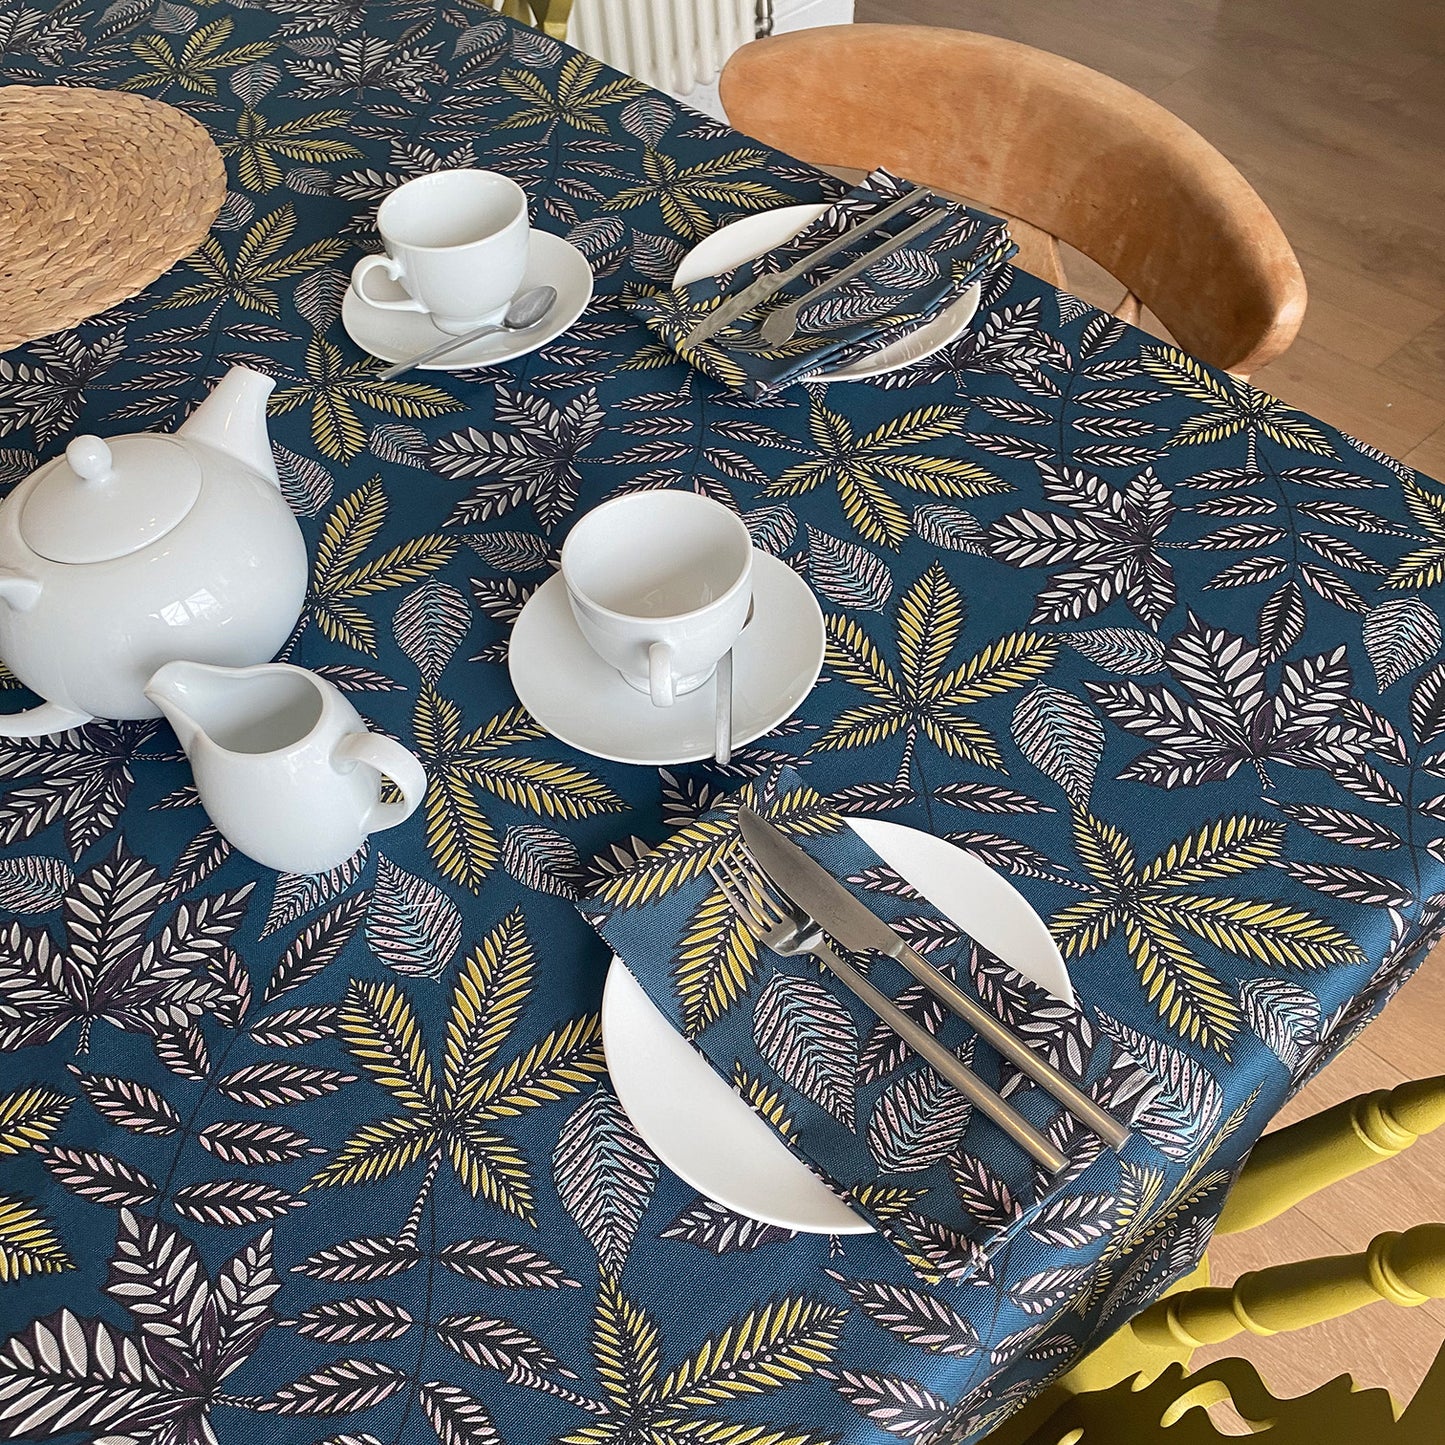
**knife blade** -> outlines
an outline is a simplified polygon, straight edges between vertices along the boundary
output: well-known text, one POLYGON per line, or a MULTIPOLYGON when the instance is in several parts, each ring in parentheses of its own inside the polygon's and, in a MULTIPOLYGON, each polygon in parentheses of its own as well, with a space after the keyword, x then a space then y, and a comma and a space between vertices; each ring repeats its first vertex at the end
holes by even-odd
POLYGON ((927 188, 916 186, 860 225, 851 228, 827 243, 810 251, 786 269, 759 278, 735 294, 725 298, 719 306, 696 324, 683 340, 684 345, 695 345, 762 303, 795 279, 859 238, 874 230, 928 194, 927 188))
POLYGON ((848 950, 880 952, 895 960, 954 1012, 966 1020, 983 1039, 1041 1085, 1082 1122, 1117 1151, 1130 1137, 1129 1131, 997 1019, 919 954, 886 922, 872 913, 851 891, 764 818, 744 806, 739 813, 741 833, 753 857, 777 889, 848 950))

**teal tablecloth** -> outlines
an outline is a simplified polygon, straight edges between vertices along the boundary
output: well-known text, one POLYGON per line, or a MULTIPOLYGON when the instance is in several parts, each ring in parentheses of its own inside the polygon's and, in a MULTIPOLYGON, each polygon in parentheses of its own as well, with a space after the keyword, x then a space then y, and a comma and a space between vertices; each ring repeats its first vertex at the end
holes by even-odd
POLYGON ((209 126, 225 149, 233 189, 209 241, 141 297, 76 329, 0 356, 0 482, 17 480, 79 429, 172 428, 232 360, 277 374, 272 435, 315 562, 306 614, 287 655, 327 674, 425 759, 431 786, 424 810, 332 876, 279 879, 226 852, 197 806, 167 726, 102 723, 38 743, 0 744, 0 1439, 445 1445, 774 1445, 976 1434, 1196 1261, 1233 1169, 1287 1094, 1372 1015, 1420 957, 1445 889, 1445 667, 1440 658, 1445 492, 1406 467, 1020 273, 1005 272, 964 342, 884 384, 821 387, 750 407, 683 369, 624 308, 628 288, 665 285, 686 248, 730 216, 831 194, 827 180, 472 2, 0 0, 0 80, 121 87, 178 104, 209 126), (1159 1080, 1164 1146, 1114 1194, 1091 1192, 1088 1170, 978 1270, 926 1285, 877 1237, 805 1238, 726 1215, 657 1166, 607 1089, 596 1022, 607 952, 571 904, 641 842, 654 845, 742 779, 786 759, 837 809, 885 814, 950 836, 1008 874, 1054 927, 1081 996, 1159 1080), (830 619, 826 679, 792 722, 723 771, 607 766, 550 739, 515 705, 504 660, 509 626, 580 510, 621 489, 692 485, 739 507, 761 546, 804 568, 830 619), (557 344, 487 375, 418 374, 387 384, 339 327, 339 299, 379 198, 409 175, 469 163, 505 169, 534 197, 537 224, 577 240, 600 276, 594 308, 557 344))

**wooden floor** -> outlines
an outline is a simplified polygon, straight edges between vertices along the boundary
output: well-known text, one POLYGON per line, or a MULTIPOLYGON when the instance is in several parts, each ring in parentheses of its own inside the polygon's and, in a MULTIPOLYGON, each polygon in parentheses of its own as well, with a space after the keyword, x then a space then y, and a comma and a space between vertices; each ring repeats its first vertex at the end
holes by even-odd
MULTIPOLYGON (((1043 0, 858 0, 858 20, 933 23, 987 31, 1053 50, 1113 75, 1158 100, 1198 129, 1236 163, 1273 208, 1300 256, 1312 294, 1302 334, 1290 352, 1253 379, 1268 390, 1437 477, 1445 477, 1445 4, 1437 0, 1043 0)), ((1210 1258, 1220 1281, 1271 1262, 1362 1248, 1377 1231, 1445 1218, 1445 1134, 1444 1130, 1395 1162, 1340 1185, 1268 1228, 1217 1243, 1210 1258)), ((1408 1396, 1445 1338, 1445 1302, 1406 1311, 1380 1304, 1343 1323, 1212 1353, 1247 1353, 1278 1389, 1296 1393, 1345 1371, 1408 1396)), ((1437 953, 1365 1035, 1293 1102, 1281 1119, 1290 1120, 1362 1092, 1445 1071, 1445 958, 1437 953)), ((1077 289, 1113 304, 1096 275, 1070 273, 1077 289)))

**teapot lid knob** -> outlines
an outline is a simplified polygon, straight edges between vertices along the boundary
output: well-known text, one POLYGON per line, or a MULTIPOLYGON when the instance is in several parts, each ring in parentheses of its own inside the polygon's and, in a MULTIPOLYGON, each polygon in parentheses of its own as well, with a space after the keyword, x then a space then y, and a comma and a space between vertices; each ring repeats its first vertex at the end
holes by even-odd
POLYGON ((66 446, 66 458, 72 471, 83 481, 93 484, 102 484, 113 479, 114 475, 112 452, 103 439, 93 435, 83 435, 75 438, 66 446))

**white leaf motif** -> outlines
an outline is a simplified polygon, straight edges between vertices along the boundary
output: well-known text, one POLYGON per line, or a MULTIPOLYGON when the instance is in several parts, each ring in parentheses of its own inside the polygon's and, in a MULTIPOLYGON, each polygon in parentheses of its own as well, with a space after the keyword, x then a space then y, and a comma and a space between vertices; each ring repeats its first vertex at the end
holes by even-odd
POLYGON ((393 627, 397 642, 427 682, 435 683, 465 636, 471 621, 471 609, 463 594, 448 584, 432 579, 408 594, 397 607, 393 627))
POLYGON ((1133 675, 1151 674, 1162 670, 1165 656, 1163 644, 1152 634, 1135 628, 1108 627, 1077 632, 1059 634, 1062 640, 1099 666, 1120 674, 1133 675))
POLYGON ((0 913, 46 912, 59 906, 66 890, 74 882, 74 873, 63 860, 41 856, 0 858, 0 913))
POLYGON ((659 1163, 642 1142, 610 1088, 602 1087, 580 1106, 562 1126, 553 1160, 554 1179, 560 1201, 596 1249, 601 1267, 614 1277, 620 1274, 659 1177, 659 1163))
POLYGON ((1094 777, 1104 749, 1104 728, 1090 707, 1072 694, 1041 684, 1025 695, 1014 710, 1012 727, 1014 738, 1024 756, 1061 787, 1071 800, 1080 806, 1086 805, 1091 794, 1094 777))
POLYGON ((1363 640, 1375 672, 1379 688, 1382 693, 1414 669, 1435 656, 1442 643, 1442 628, 1436 613, 1417 597, 1403 597, 1384 602, 1366 614, 1363 624, 1363 640))
POLYGON ((867 1129, 867 1146, 881 1170, 900 1173, 922 1171, 941 1161, 956 1151, 972 1111, 968 1101, 930 1069, 919 1069, 890 1084, 878 1099, 867 1129))
POLYGON ((893 591, 890 572, 882 559, 861 545, 838 539, 808 525, 806 529, 809 542, 809 575, 815 590, 833 602, 852 608, 877 611, 882 609, 893 591))
POLYGON ((1220 1085, 1203 1065, 1179 1049, 1172 1048, 1101 1012, 1097 1021, 1102 1030, 1155 1076, 1162 1086, 1145 1109, 1134 1118, 1134 1126, 1162 1153, 1174 1160, 1192 1159, 1219 1119, 1224 1101, 1220 1085))
POLYGON ((437 977, 450 961, 460 941, 462 926, 460 910, 436 885, 397 866, 381 856, 365 927, 366 941, 376 955, 399 973, 424 977, 437 977))
POLYGON ((1296 1072, 1319 1037, 1321 1015, 1319 999, 1299 985, 1280 978, 1259 977, 1246 980, 1240 984, 1240 1003, 1247 1024, 1292 1073, 1296 1072))
POLYGON ((857 1078, 859 1042, 855 1023, 841 1003, 817 981, 778 973, 766 984, 754 1011, 753 1034, 760 1053, 782 1080, 851 1128, 855 1118, 855 1083, 857 1078))

